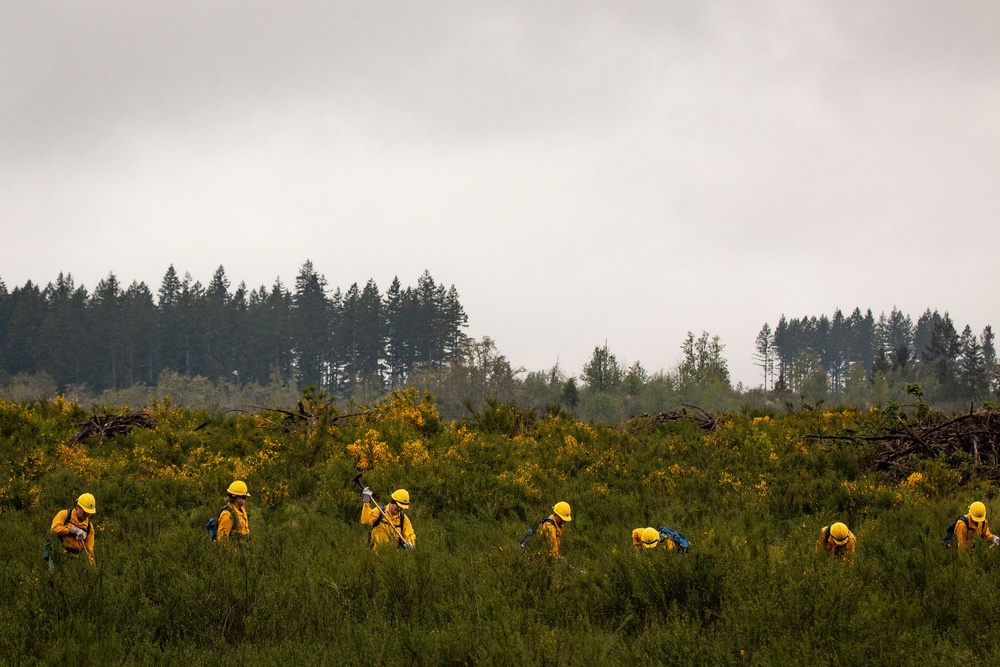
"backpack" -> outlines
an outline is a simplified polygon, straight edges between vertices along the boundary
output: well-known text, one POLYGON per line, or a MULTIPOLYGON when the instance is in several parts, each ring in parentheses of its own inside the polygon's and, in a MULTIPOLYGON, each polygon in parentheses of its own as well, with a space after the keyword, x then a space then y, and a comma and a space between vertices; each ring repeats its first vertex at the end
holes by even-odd
POLYGON ((686 553, 690 547, 690 543, 684 535, 668 527, 660 526, 658 529, 662 540, 668 538, 672 540, 678 549, 678 553, 686 553))
POLYGON ((204 526, 204 530, 206 531, 213 542, 216 542, 218 538, 218 518, 223 511, 229 511, 232 516, 233 526, 235 529, 239 524, 238 516, 233 508, 226 504, 219 511, 216 516, 209 519, 204 526))
POLYGON ((529 528, 519 543, 521 550, 524 550, 529 540, 543 524, 548 523, 554 526, 556 525, 549 515, 547 516, 540 521, 539 521, 535 527, 529 528))
POLYGON ((944 535, 941 540, 943 545, 946 547, 950 547, 953 538, 956 525, 958 521, 964 522, 968 530, 968 520, 964 514, 949 524, 944 535))

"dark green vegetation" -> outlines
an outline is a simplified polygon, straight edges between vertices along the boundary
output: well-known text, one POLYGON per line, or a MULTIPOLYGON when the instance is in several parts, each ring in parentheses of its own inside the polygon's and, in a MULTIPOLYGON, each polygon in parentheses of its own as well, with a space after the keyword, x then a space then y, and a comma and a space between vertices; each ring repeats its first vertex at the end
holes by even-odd
POLYGON ((278 279, 272 287, 247 288, 242 282, 233 291, 221 265, 206 286, 187 274, 181 279, 170 265, 155 296, 144 282, 123 286, 112 272, 97 284, 92 294, 63 274, 43 288, 29 281, 9 292, 0 280, 0 386, 6 376, 45 374, 59 392, 117 390, 140 383, 154 386, 164 371, 235 386, 295 383, 301 387, 312 385, 344 395, 382 392, 383 386, 396 386, 416 367, 437 369, 457 355, 466 316, 455 288, 437 284, 427 271, 419 277, 416 287, 404 287, 395 278, 383 295, 371 279, 360 289, 356 283, 345 291, 331 288, 308 260, 301 268, 291 292, 278 279))
POLYGON ((773 329, 766 323, 757 336, 755 360, 762 371, 765 387, 818 400, 829 397, 851 404, 885 404, 898 398, 900 389, 911 383, 920 383, 928 401, 958 409, 988 399, 1000 390, 1000 376, 992 327, 987 324, 978 336, 968 324, 959 332, 949 314, 928 309, 914 322, 911 317, 894 308, 887 317, 884 312, 876 319, 870 309, 863 315, 859 307, 847 317, 838 308, 832 316, 794 318, 788 321, 783 315, 773 329))
POLYGON ((756 357, 763 381, 760 388, 732 387, 724 345, 718 336, 690 333, 679 343, 680 357, 674 368, 650 372, 638 361, 622 362, 606 344, 597 347, 582 369, 552 368, 528 372, 507 359, 488 336, 476 341, 463 334, 467 318, 454 286, 446 289, 426 272, 409 288, 394 280, 383 293, 374 282, 333 289, 307 260, 289 290, 281 283, 249 289, 242 282, 233 290, 221 265, 206 286, 170 266, 155 294, 143 283, 121 284, 112 272, 90 292, 63 274, 43 288, 30 281, 9 291, 0 280, 0 396, 13 401, 49 399, 61 394, 86 404, 142 406, 160 398, 195 408, 292 407, 302 387, 314 386, 342 399, 371 403, 391 391, 409 387, 433 390, 442 416, 467 418, 466 400, 478 410, 488 398, 543 412, 555 405, 588 422, 619 423, 630 417, 670 410, 683 402, 714 411, 733 411, 746 404, 785 410, 824 405, 882 406, 910 401, 908 390, 919 382, 922 400, 939 409, 958 411, 1000 397, 1000 373, 991 326, 976 335, 968 325, 959 333, 949 314, 928 310, 915 321, 896 309, 876 317, 869 311, 778 320, 774 330, 766 323, 756 339, 756 357))
POLYGON ((751 409, 727 416, 712 434, 693 421, 632 420, 621 430, 586 425, 558 410, 541 419, 529 411, 492 402, 462 423, 443 423, 429 396, 395 394, 367 417, 340 418, 320 394, 303 399, 315 422, 285 422, 278 414, 232 415, 153 405, 157 428, 69 447, 65 444, 90 414, 64 400, 27 404, 0 402, 0 434, 6 450, 0 482, 0 656, 9 664, 287 665, 296 664, 697 664, 921 664, 988 663, 1000 648, 992 620, 1000 603, 1000 548, 957 554, 938 543, 947 523, 979 498, 995 517, 997 487, 967 460, 907 459, 885 474, 865 472, 880 444, 806 438, 808 434, 876 433, 902 415, 894 406, 865 412, 808 410, 779 415, 751 409), (367 547, 358 491, 350 484, 359 464, 379 500, 401 485, 411 492, 417 551, 373 554, 367 547), (84 490, 98 497, 97 567, 73 561, 50 575, 39 555, 52 516, 84 490), (241 547, 210 545, 201 527, 222 501, 222 492, 235 476, 248 480, 252 538, 241 547), (574 507, 560 563, 519 552, 516 540, 559 499, 574 507), (637 556, 629 543, 632 528, 663 523, 683 531, 693 544, 690 554, 637 556), (820 527, 838 519, 847 522, 858 536, 860 550, 854 567, 814 554, 820 527))

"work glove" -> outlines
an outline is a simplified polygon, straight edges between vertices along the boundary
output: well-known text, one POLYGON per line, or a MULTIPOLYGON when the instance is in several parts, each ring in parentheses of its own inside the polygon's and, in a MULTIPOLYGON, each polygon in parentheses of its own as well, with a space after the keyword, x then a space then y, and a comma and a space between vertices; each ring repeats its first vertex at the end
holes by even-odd
POLYGON ((71 536, 78 540, 82 540, 86 537, 86 533, 81 529, 75 526, 70 526, 70 532, 71 536))
POLYGON ((368 504, 372 499, 372 493, 369 487, 364 487, 362 494, 363 503, 368 504))
POLYGON ((992 539, 993 546, 1000 546, 1000 535, 995 535, 992 539))
POLYGON ((407 541, 403 543, 403 545, 404 549, 411 550, 415 548, 413 543, 407 541))

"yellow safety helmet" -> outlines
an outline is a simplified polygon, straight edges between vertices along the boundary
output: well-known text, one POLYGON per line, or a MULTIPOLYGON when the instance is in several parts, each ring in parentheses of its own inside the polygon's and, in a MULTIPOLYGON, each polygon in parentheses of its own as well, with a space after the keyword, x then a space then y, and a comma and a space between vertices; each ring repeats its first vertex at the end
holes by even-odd
POLYGON ((848 527, 843 522, 838 522, 831 525, 829 533, 837 545, 843 545, 848 541, 849 531, 848 527))
POLYGON ((398 489, 391 494, 391 498, 397 505, 403 509, 408 509, 410 500, 408 491, 405 489, 398 489))
POLYGON ((975 501, 969 507, 969 513, 972 520, 978 523, 984 521, 986 518, 986 508, 983 502, 975 501))
POLYGON ((84 493, 77 499, 77 504, 84 509, 85 513, 92 514, 96 513, 96 504, 94 496, 89 493, 84 493))
POLYGON ((641 540, 645 548, 653 548, 658 546, 660 539, 658 530, 652 527, 643 528, 641 535, 641 540))
POLYGON ((236 480, 231 484, 227 490, 227 494, 234 496, 243 496, 247 497, 250 495, 246 483, 240 480, 236 480))
POLYGON ((563 500, 555 504, 553 508, 553 512, 562 519, 567 522, 571 521, 571 509, 569 504, 563 500))

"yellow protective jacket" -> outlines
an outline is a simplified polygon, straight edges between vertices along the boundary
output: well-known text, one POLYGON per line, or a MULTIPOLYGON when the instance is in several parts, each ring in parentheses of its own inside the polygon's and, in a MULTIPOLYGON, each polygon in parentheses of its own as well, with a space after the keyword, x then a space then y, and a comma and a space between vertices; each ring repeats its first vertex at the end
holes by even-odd
POLYGON ((227 508, 223 508, 220 512, 217 523, 217 540, 221 541, 231 535, 242 537, 250 534, 248 520, 245 508, 237 508, 233 503, 227 503, 227 508), (233 524, 233 514, 228 510, 230 509, 235 512, 237 521, 236 525, 233 524))
POLYGON ((957 520, 955 526, 954 535, 958 549, 963 549, 970 548, 974 536, 978 535, 983 539, 987 541, 992 540, 994 536, 990 531, 988 524, 988 520, 985 519, 978 524, 973 521, 970 514, 965 514, 965 521, 957 520))
POLYGON ((821 531, 817 544, 817 551, 825 550, 832 556, 844 558, 853 564, 857 541, 853 532, 849 531, 847 541, 844 545, 838 545, 829 533, 829 526, 825 526, 821 531))
POLYGON ((397 530, 404 540, 415 546, 416 536, 409 519, 403 511, 395 517, 388 513, 383 519, 382 509, 364 504, 362 508, 361 523, 372 527, 370 535, 370 543, 375 548, 383 544, 395 544, 399 549, 403 546, 397 534, 397 530))
POLYGON ((547 516, 547 520, 543 521, 536 532, 549 547, 549 552, 552 557, 558 558, 563 528, 557 525, 556 517, 554 514, 547 516))
MULTIPOLYGON (((646 550, 641 538, 644 528, 640 528, 633 529, 632 534, 632 538, 633 546, 637 548, 641 553, 646 550)), ((654 548, 662 548, 668 551, 671 550, 676 549, 676 546, 672 539, 668 538, 663 539, 661 533, 661 538, 659 546, 654 548)))
POLYGON ((91 564, 95 563, 94 554, 94 530, 91 524, 89 514, 81 521, 77 519, 75 510, 61 510, 54 517, 50 528, 59 538, 66 553, 75 556, 85 552, 91 564), (71 535, 70 526, 75 526, 86 533, 85 540, 78 540, 71 535), (67 524, 67 517, 70 518, 67 524))

